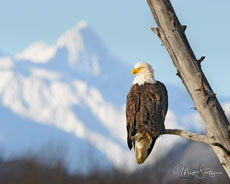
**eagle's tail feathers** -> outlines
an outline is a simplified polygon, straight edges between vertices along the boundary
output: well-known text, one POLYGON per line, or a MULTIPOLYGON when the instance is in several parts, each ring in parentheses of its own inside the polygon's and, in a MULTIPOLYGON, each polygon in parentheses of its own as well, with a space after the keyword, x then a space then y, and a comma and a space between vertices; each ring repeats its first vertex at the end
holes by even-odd
POLYGON ((141 164, 144 163, 144 162, 151 152, 152 150, 154 145, 157 138, 150 137, 152 138, 148 139, 148 136, 147 138, 146 136, 141 139, 140 139, 135 142, 135 154, 136 162, 137 164, 141 164))

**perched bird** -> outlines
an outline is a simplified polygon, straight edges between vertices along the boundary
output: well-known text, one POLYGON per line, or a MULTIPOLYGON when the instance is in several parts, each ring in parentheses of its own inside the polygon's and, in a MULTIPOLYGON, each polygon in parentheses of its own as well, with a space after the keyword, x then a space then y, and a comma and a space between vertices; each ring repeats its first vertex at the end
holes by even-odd
POLYGON ((165 130, 164 122, 168 107, 168 97, 166 87, 160 82, 155 80, 154 76, 154 72, 150 64, 143 62, 137 62, 132 71, 132 75, 137 74, 133 81, 133 85, 130 90, 127 97, 126 108, 127 137, 127 143, 130 151, 134 146, 136 162, 141 165, 146 159, 150 153, 157 139, 165 130))

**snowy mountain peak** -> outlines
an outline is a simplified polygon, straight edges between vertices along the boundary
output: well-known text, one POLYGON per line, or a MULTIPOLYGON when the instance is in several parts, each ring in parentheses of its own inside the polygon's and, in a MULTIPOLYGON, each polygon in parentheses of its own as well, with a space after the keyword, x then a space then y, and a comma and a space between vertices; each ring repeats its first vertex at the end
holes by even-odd
POLYGON ((79 59, 79 55, 81 51, 85 51, 84 50, 83 38, 80 32, 82 30, 87 28, 87 22, 85 21, 81 21, 81 22, 77 24, 71 29, 62 34, 54 45, 50 45, 47 43, 42 41, 33 44, 20 53, 16 54, 15 59, 20 61, 21 60, 27 60, 31 61, 35 63, 46 63, 56 55, 58 49, 65 47, 68 51, 68 56, 69 54, 68 61, 71 65, 72 64, 76 63, 79 59))
POLYGON ((81 21, 81 22, 77 24, 71 29, 67 31, 63 34, 61 35, 56 44, 58 49, 59 48, 66 47, 68 51, 69 56, 68 61, 72 64, 77 63, 75 62, 79 61, 79 54, 84 51, 84 47, 83 38, 80 32, 81 30, 86 28, 87 27, 87 23, 85 21, 81 21))
POLYGON ((78 26, 80 28, 78 29, 83 29, 87 27, 88 27, 88 23, 84 20, 80 21, 76 26, 78 26))
POLYGON ((16 54, 15 59, 20 61, 21 60, 28 60, 35 63, 45 63, 49 60, 55 56, 57 50, 56 46, 51 46, 49 45, 45 42, 38 42, 31 45, 23 51, 20 53, 16 54))
MULTIPOLYGON (((87 74, 93 76, 99 76, 102 71, 100 64, 101 59, 103 56, 103 60, 107 59, 109 61, 114 59, 112 57, 108 58, 108 51, 105 46, 101 41, 99 37, 89 28, 86 21, 82 21, 77 24, 70 29, 65 32, 59 37, 54 45, 50 45, 43 41, 31 44, 30 46, 20 53, 16 54, 14 59, 17 61, 22 61, 31 62, 37 64, 47 64, 51 62, 55 65, 54 62, 58 65, 66 65, 69 71, 77 73, 87 74)), ((103 77, 106 78, 106 76, 103 77)))

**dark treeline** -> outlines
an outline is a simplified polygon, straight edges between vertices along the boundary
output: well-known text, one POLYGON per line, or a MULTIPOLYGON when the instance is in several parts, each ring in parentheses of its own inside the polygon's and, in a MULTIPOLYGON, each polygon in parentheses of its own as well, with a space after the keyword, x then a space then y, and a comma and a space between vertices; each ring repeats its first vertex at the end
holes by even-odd
MULTIPOLYGON (((172 175, 172 171, 174 166, 180 159, 178 156, 178 152, 183 152, 180 150, 186 149, 189 145, 183 146, 179 146, 156 164, 154 166, 137 171, 131 174, 124 173, 117 170, 113 168, 109 169, 100 169, 94 164, 91 165, 87 173, 83 173, 79 171, 73 172, 69 172, 64 156, 66 156, 55 150, 51 151, 46 149, 49 153, 42 153, 36 154, 28 153, 21 156, 15 157, 8 159, 0 159, 0 184, 92 184, 143 184, 169 184, 183 184, 185 183, 192 184, 194 183, 201 184, 211 183, 226 184, 230 183, 227 176, 222 169, 223 175, 213 178, 208 177, 205 179, 183 179, 172 175)), ((217 166, 219 167, 212 168, 220 171, 221 167, 217 166)), ((212 161, 218 163, 215 157, 212 161)), ((79 162, 79 169, 82 163, 79 162)))
POLYGON ((90 183, 99 184, 105 184, 109 183, 114 184, 132 183, 134 184, 143 183, 149 184, 147 183, 152 183, 150 177, 142 171, 137 174, 130 174, 132 175, 125 174, 114 169, 108 170, 110 171, 105 171, 93 169, 88 174, 84 174, 80 173, 70 174, 65 166, 60 162, 56 164, 42 163, 41 161, 34 158, 21 158, 19 159, 11 159, 7 161, 1 161, 0 166, 0 183, 3 184, 79 184, 86 184, 90 183))

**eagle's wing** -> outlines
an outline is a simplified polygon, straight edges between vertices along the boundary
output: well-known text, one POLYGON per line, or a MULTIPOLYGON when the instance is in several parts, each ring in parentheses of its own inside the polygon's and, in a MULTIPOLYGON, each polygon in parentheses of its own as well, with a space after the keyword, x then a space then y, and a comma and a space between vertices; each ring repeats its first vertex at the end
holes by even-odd
POLYGON ((131 150, 133 145, 132 146, 132 141, 131 137, 135 135, 136 133, 135 127, 136 125, 136 115, 140 108, 140 98, 138 94, 137 95, 138 87, 137 85, 133 85, 129 92, 127 96, 126 107, 126 115, 127 139, 127 143, 130 150, 131 150))
POLYGON ((164 122, 165 116, 167 112, 168 106, 168 100, 167 91, 165 87, 162 83, 158 82, 154 84, 147 83, 141 86, 137 85, 133 85, 127 97, 126 110, 127 132, 128 133, 127 138, 128 148, 129 146, 130 150, 135 143, 132 139, 132 137, 138 134, 143 135, 147 133, 154 138, 151 144, 148 149, 148 154, 150 153, 157 137, 164 131, 164 122))
POLYGON ((140 107, 140 117, 138 120, 137 129, 140 129, 141 132, 145 131, 150 135, 153 137, 157 137, 165 131, 164 122, 168 107, 168 98, 167 91, 163 83, 158 82, 155 84, 148 84, 144 90, 141 101, 143 102, 140 107))

